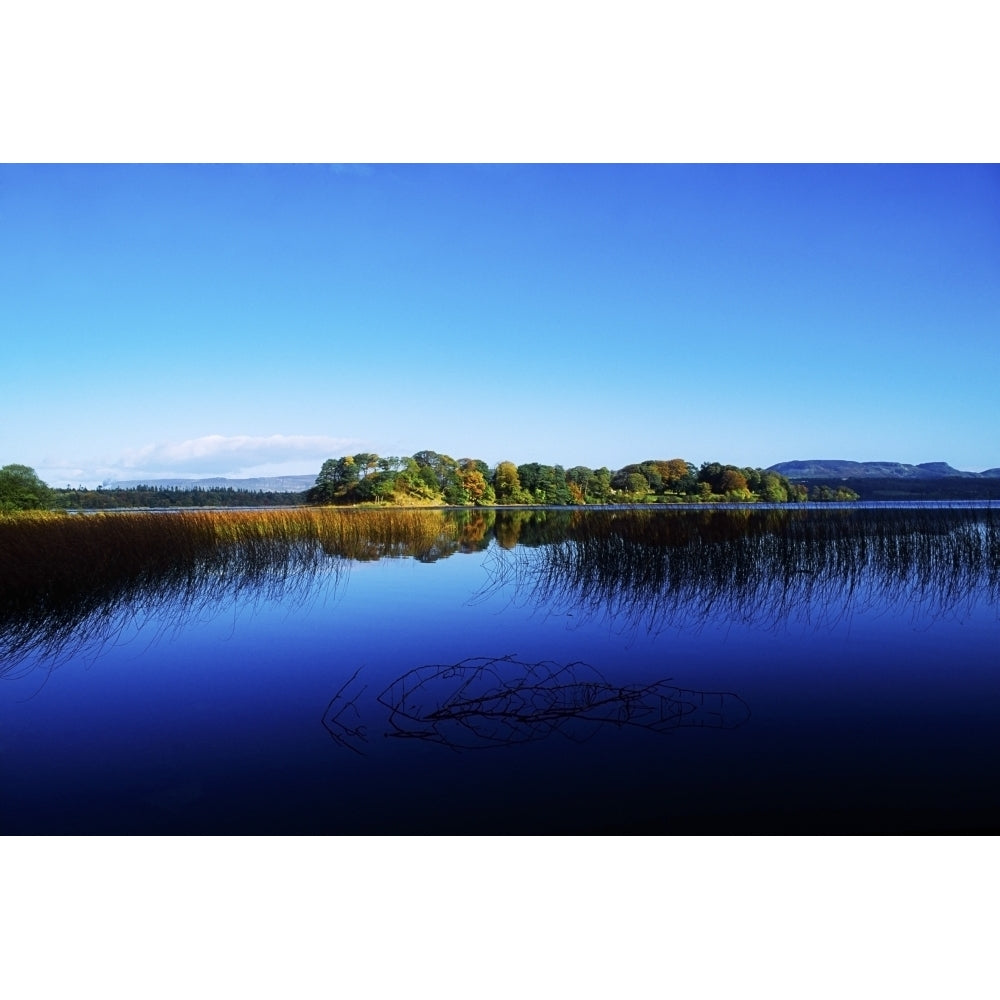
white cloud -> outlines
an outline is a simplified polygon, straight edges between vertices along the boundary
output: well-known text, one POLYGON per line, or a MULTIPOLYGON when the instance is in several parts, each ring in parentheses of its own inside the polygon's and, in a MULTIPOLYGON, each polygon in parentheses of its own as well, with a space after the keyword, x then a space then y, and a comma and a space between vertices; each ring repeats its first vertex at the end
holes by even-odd
POLYGON ((210 435, 178 442, 158 442, 131 449, 116 457, 50 455, 35 465, 36 473, 51 486, 83 485, 91 488, 103 483, 161 478, 205 478, 212 477, 245 478, 288 475, 316 475, 325 459, 362 451, 378 450, 371 442, 353 438, 315 435, 210 435))
POLYGON ((121 478, 134 478, 138 474, 229 476, 263 474, 260 469, 279 467, 289 472, 293 466, 302 473, 317 470, 324 459, 346 453, 360 444, 354 439, 323 436, 274 434, 267 436, 238 435, 234 436, 210 435, 175 443, 165 442, 150 444, 127 451, 111 465, 121 473, 121 478))

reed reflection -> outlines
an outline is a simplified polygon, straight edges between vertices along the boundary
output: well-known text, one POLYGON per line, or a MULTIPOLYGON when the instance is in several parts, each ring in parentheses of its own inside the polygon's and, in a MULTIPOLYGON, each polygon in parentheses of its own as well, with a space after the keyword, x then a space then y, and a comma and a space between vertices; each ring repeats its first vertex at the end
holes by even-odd
POLYGON ((513 511, 305 509, 99 514, 84 516, 42 514, 0 518, 0 676, 27 661, 48 662, 112 641, 126 626, 152 619, 167 628, 233 603, 315 600, 319 584, 336 586, 353 561, 403 557, 430 562, 461 553, 488 551, 486 566, 492 579, 479 598, 501 590, 532 606, 558 608, 650 630, 737 620, 770 627, 794 620, 824 625, 860 608, 907 609, 922 623, 944 614, 961 614, 978 601, 996 605, 1000 586, 1000 517, 994 509, 822 510, 523 510, 513 511))
POLYGON ((950 509, 754 510, 563 512, 560 517, 506 524, 498 517, 497 535, 517 533, 517 548, 496 547, 489 564, 492 579, 479 598, 503 591, 514 595, 515 602, 655 633, 666 627, 698 627, 708 623, 743 622, 767 628, 795 622, 827 626, 853 612, 872 609, 911 613, 915 622, 927 623, 942 615, 963 615, 979 602, 996 605, 1000 594, 1000 514, 992 509, 950 509))
POLYGON ((319 581, 336 583, 354 561, 406 556, 428 562, 480 546, 493 524, 485 519, 454 519, 439 511, 369 511, 297 509, 264 511, 204 511, 157 513, 114 513, 87 515, 41 514, 0 518, 0 675, 9 673, 28 658, 49 663, 114 640, 128 625, 157 619, 161 627, 179 626, 194 614, 204 614, 235 601, 245 604, 282 600, 312 600, 319 581))

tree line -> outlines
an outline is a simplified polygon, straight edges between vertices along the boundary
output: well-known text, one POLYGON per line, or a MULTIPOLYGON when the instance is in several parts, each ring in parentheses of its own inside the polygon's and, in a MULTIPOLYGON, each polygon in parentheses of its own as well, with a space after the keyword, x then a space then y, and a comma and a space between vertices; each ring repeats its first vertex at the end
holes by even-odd
MULTIPOLYGON (((570 468, 533 462, 519 465, 504 460, 492 467, 478 458, 457 459, 428 449, 406 457, 362 453, 324 461, 314 486, 305 493, 306 503, 322 505, 335 504, 380 503, 403 505, 442 504, 457 506, 528 505, 580 505, 622 503, 704 502, 799 502, 811 499, 808 488, 770 470, 707 462, 698 467, 683 459, 651 460, 627 465, 617 470, 576 466, 570 468)), ((851 490, 818 494, 814 499, 857 499, 851 490)))
POLYGON ((404 506, 593 505, 620 503, 721 502, 789 502, 858 499, 858 493, 848 488, 823 485, 808 488, 773 471, 709 462, 697 467, 683 459, 649 460, 618 469, 596 468, 501 461, 492 467, 480 459, 456 459, 427 449, 406 457, 362 453, 324 461, 313 487, 304 492, 256 491, 236 488, 164 487, 146 485, 124 488, 51 488, 38 478, 34 470, 21 464, 0 467, 0 513, 36 509, 85 509, 192 507, 237 507, 315 505, 391 504, 404 506))
POLYGON ((303 494, 299 492, 259 491, 229 487, 159 487, 147 484, 130 487, 100 487, 94 490, 70 487, 51 490, 50 507, 56 509, 104 510, 122 508, 230 507, 290 506, 303 504, 303 494))

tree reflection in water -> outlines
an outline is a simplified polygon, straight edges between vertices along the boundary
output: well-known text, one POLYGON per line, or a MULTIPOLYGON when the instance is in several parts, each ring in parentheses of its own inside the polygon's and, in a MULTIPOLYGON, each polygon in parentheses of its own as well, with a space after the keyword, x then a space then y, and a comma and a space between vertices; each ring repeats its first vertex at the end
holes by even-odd
MULTIPOLYGON (((477 599, 505 592, 518 604, 612 622, 622 630, 639 629, 654 633, 668 627, 697 628, 710 623, 740 622, 770 629, 794 622, 827 627, 858 611, 905 613, 922 626, 941 616, 963 616, 977 601, 997 605, 1000 592, 1000 514, 992 508, 854 509, 827 510, 814 508, 681 511, 589 511, 564 515, 560 531, 550 522, 534 529, 521 523, 517 548, 495 547, 490 558, 491 581, 477 599)), ((497 532, 512 532, 498 521, 497 532)))

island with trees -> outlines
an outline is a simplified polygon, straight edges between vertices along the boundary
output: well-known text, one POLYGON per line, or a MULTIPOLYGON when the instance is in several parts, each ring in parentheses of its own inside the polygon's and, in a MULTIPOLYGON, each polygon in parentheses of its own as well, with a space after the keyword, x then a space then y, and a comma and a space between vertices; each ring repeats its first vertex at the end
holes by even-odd
MULTIPOLYGON (((708 462, 697 467, 681 458, 642 461, 613 471, 605 467, 595 468, 501 461, 492 467, 478 458, 457 459, 428 449, 407 457, 382 457, 369 452, 325 461, 314 485, 305 494, 306 503, 329 505, 369 503, 396 505, 502 506, 515 505, 551 506, 699 502, 802 502, 810 499, 809 489, 773 471, 708 462)), ((858 498, 852 491, 826 491, 815 499, 849 500, 858 498)))

